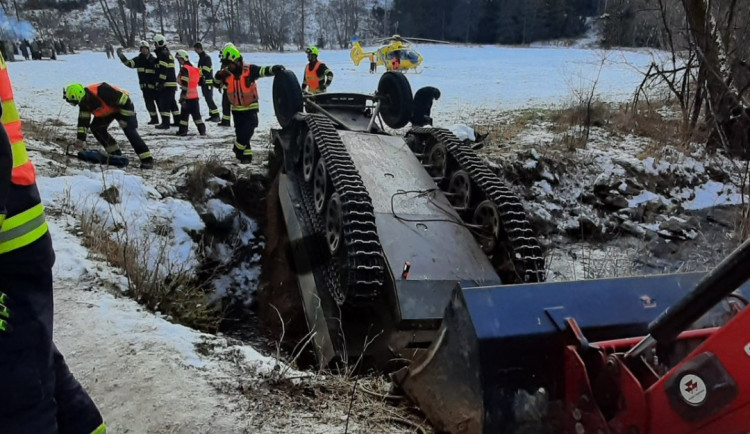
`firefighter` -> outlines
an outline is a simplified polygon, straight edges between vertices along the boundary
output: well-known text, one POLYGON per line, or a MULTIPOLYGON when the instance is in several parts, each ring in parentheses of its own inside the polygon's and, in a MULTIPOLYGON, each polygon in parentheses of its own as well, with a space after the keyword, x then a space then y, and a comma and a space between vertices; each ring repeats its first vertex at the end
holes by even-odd
POLYGON ((372 75, 373 74, 376 72, 377 68, 377 64, 376 60, 375 55, 374 53, 370 53, 369 57, 370 61, 370 67, 369 71, 372 75))
POLYGON ((35 178, 35 170, 28 157, 5 61, 0 56, 0 94, 2 117, 0 132, 0 429, 3 434, 42 433, 76 434, 105 433, 106 429, 97 407, 69 370, 62 355, 53 342, 53 285, 52 268, 55 256, 35 178))
POLYGON ((169 119, 171 114, 173 121, 172 126, 179 125, 178 119, 180 118, 179 108, 175 100, 175 95, 178 87, 176 79, 174 59, 166 45, 166 41, 163 35, 158 34, 154 36, 155 52, 158 62, 156 66, 156 88, 159 96, 158 103, 163 122, 155 128, 160 129, 169 129, 170 125, 169 119))
POLYGON ((201 117, 199 101, 198 88, 202 81, 201 71, 190 63, 188 52, 184 50, 178 50, 175 56, 180 64, 181 68, 177 78, 181 88, 180 102, 181 108, 181 116, 180 125, 177 136, 186 136, 187 134, 189 117, 192 116, 194 122, 201 136, 206 135, 206 127, 204 122, 201 117))
POLYGON ((399 71, 401 68, 401 64, 400 55, 398 52, 394 52, 394 55, 392 59, 391 68, 392 71, 399 71))
POLYGON ((319 52, 318 48, 314 46, 310 46, 305 50, 309 62, 306 66, 303 75, 302 90, 313 94, 325 92, 333 79, 333 72, 323 63, 318 60, 319 52))
POLYGON ((426 86, 419 89, 415 94, 413 100, 413 109, 411 121, 413 126, 417 126, 432 125, 433 121, 431 117, 431 111, 433 103, 433 100, 437 100, 440 98, 441 94, 440 90, 431 86, 426 86))
POLYGON ((139 46, 140 54, 128 60, 122 52, 122 48, 118 47, 117 54, 122 63, 126 66, 132 69, 137 69, 138 79, 145 103, 150 116, 149 125, 156 125, 160 123, 157 108, 158 93, 155 88, 156 84, 156 78, 155 69, 158 62, 156 58, 150 51, 150 47, 147 41, 141 40, 139 46))
POLYGON ((282 65, 266 66, 261 66, 244 63, 241 54, 237 48, 233 46, 227 46, 222 50, 221 57, 224 68, 216 74, 216 81, 226 85, 226 90, 231 106, 232 115, 234 119, 236 137, 233 149, 234 153, 241 163, 250 163, 252 159, 252 150, 250 146, 250 140, 258 123, 258 115, 259 103, 256 79, 280 73, 286 69, 282 65))
MULTIPOLYGON (((218 126, 223 127, 231 127, 230 119, 231 121, 231 104, 229 100, 228 95, 226 91, 226 84, 222 82, 215 82, 214 83, 219 89, 222 94, 222 111, 221 120, 218 124, 218 126)), ((233 43, 226 43, 222 48, 222 52, 219 53, 220 69, 227 68, 228 62, 223 59, 221 55, 224 49, 230 46, 234 47, 233 43)))
POLYGON ((211 58, 203 49, 202 44, 199 42, 194 44, 193 48, 199 57, 198 65, 203 81, 201 87, 203 96, 209 108, 209 121, 214 122, 219 122, 220 120, 219 111, 213 99, 213 71, 211 58))
POLYGON ((110 155, 122 155, 121 151, 116 141, 107 131, 108 127, 115 118, 141 161, 141 169, 153 169, 153 158, 149 149, 137 131, 137 118, 134 110, 134 106, 127 92, 107 83, 103 82, 90 85, 85 87, 80 83, 71 84, 64 89, 63 98, 70 104, 79 107, 76 148, 83 148, 89 126, 92 134, 110 155))

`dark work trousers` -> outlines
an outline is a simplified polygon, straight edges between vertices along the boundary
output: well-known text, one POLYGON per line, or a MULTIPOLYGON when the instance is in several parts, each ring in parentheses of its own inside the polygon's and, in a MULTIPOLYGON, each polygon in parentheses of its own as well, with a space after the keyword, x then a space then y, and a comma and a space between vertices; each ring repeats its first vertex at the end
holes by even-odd
POLYGON ((138 123, 135 114, 131 116, 124 116, 120 114, 114 114, 103 117, 95 117, 91 123, 90 130, 96 139, 105 149, 108 154, 118 155, 122 154, 120 148, 116 141, 107 131, 107 129, 113 120, 117 120, 125 135, 141 161, 151 159, 152 155, 148 147, 140 136, 137 130, 138 123))
POLYGON ((258 124, 258 114, 257 110, 250 110, 238 111, 232 110, 232 115, 234 119, 235 132, 236 137, 233 150, 237 158, 241 160, 252 158, 252 151, 250 145, 250 141, 258 124))
POLYGON ((159 124, 159 114, 157 108, 158 92, 153 89, 142 89, 145 104, 150 116, 150 124, 159 124))
POLYGON ((162 119, 162 125, 169 126, 170 116, 172 116, 174 125, 178 124, 180 116, 179 107, 175 99, 177 87, 165 87, 159 91, 159 108, 162 119))
POLYGON ((183 101, 181 107, 181 119, 178 134, 183 134, 187 133, 188 127, 188 122, 191 115, 200 135, 206 135, 206 129, 205 124, 201 117, 199 99, 195 98, 196 99, 188 99, 183 101))
POLYGON ((213 99, 213 85, 204 85, 201 86, 203 96, 209 109, 209 116, 219 115, 219 111, 217 106, 213 99))
MULTIPOLYGON (((52 341, 53 323, 53 288, 52 267, 55 258, 50 235, 46 234, 40 239, 24 247, 0 255, 0 289, 7 294, 10 313, 11 331, 0 339, 0 431, 4 434, 48 433, 71 434, 89 434, 102 424, 102 418, 96 406, 69 370, 62 355, 52 341)), ((82 356, 91 357, 96 355, 89 354, 82 356)))
POLYGON ((221 122, 228 124, 230 123, 231 115, 230 117, 231 109, 231 104, 228 97, 226 88, 222 93, 222 118, 221 122))

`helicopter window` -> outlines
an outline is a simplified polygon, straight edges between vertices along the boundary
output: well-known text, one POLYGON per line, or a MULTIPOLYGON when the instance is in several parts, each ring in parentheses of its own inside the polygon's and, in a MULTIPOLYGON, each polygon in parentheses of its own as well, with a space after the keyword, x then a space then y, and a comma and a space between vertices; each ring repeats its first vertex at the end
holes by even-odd
POLYGON ((397 56, 402 61, 406 60, 413 63, 417 63, 419 56, 415 51, 411 50, 395 50, 390 52, 387 56, 390 61, 397 56))

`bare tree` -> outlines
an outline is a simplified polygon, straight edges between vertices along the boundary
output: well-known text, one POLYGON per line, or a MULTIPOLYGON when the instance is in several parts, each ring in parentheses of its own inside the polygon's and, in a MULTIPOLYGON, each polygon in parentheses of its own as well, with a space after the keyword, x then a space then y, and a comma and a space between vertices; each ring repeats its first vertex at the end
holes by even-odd
POLYGON ((111 30, 122 46, 127 47, 131 47, 135 45, 135 38, 138 31, 138 13, 145 13, 145 5, 143 0, 117 0, 117 4, 111 8, 108 0, 98 0, 103 12, 111 30))
POLYGON ((736 85, 731 66, 733 60, 729 58, 730 50, 729 45, 732 41, 734 14, 737 1, 730 0, 722 21, 718 21, 713 11, 709 0, 683 0, 691 42, 695 49, 699 66, 698 76, 700 80, 698 84, 704 89, 707 106, 705 117, 707 122, 712 128, 709 144, 723 146, 736 155, 749 156, 748 132, 750 128, 750 118, 747 105, 736 85), (722 24, 726 30, 722 32, 722 24))
POLYGON ((290 30, 289 25, 292 21, 292 9, 288 3, 274 0, 250 0, 250 7, 255 19, 254 23, 256 28, 260 44, 266 49, 283 51, 284 45, 288 40, 290 30))

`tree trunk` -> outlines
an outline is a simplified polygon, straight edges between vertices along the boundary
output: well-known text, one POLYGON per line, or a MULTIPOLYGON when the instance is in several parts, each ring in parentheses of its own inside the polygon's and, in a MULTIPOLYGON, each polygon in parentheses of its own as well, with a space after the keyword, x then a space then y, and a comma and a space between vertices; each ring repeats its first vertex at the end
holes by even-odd
POLYGON ((732 74, 727 56, 728 52, 706 0, 683 0, 689 30, 698 54, 698 60, 704 73, 704 82, 699 84, 705 87, 705 95, 709 109, 706 113, 706 122, 712 129, 709 141, 709 145, 724 147, 734 155, 746 157, 748 153, 747 135, 750 128, 750 118, 741 98, 733 84, 732 74))

